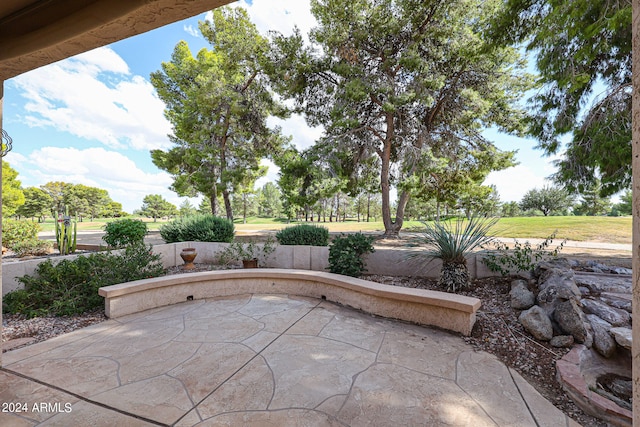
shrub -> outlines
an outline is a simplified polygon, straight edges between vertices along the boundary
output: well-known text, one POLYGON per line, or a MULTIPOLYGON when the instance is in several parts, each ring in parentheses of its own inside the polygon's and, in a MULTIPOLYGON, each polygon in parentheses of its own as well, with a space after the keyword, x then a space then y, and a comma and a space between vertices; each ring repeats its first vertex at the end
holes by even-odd
POLYGON ((323 246, 328 246, 329 232, 326 227, 306 224, 297 225, 285 228, 279 231, 276 235, 279 244, 284 245, 300 245, 323 246))
POLYGON ((375 251, 372 245, 374 238, 373 236, 367 236, 361 233, 356 233, 347 235, 343 234, 335 238, 332 243, 329 250, 329 266, 330 272, 355 277, 360 277, 365 270, 363 256, 368 253, 372 253, 375 251))
POLYGON ((17 243, 13 245, 12 249, 18 257, 31 256, 41 256, 46 255, 52 252, 53 246, 53 242, 45 240, 40 240, 36 238, 32 238, 17 243))
POLYGON ((536 265, 540 262, 556 258, 566 242, 566 239, 553 249, 549 248, 556 236, 556 232, 554 232, 541 243, 534 248, 528 240, 522 244, 514 239, 514 248, 510 249, 507 244, 498 241, 494 242, 494 249, 485 256, 482 261, 491 271, 498 272, 503 276, 507 276, 514 273, 527 272, 533 272, 536 265))
POLYGON ((233 242, 224 250, 219 254, 218 259, 221 264, 228 264, 234 261, 256 260, 262 265, 276 249, 273 238, 270 235, 263 244, 259 244, 252 239, 245 243, 238 241, 233 242))
POLYGON ((180 217, 160 227, 160 232, 161 236, 165 242, 170 243, 185 241, 224 242, 229 243, 233 241, 234 235, 234 224, 229 220, 211 215, 194 215, 192 216, 180 217))
POLYGON ((30 221, 20 221, 8 219, 3 219, 2 224, 3 228, 2 233, 2 242, 3 246, 13 249, 13 248, 16 243, 32 239, 37 239, 37 235, 40 230, 40 226, 38 223, 30 221))
POLYGON ((442 267, 439 281, 439 285, 450 293, 469 286, 469 274, 466 262, 466 255, 475 249, 492 241, 493 237, 489 235, 489 230, 498 222, 497 217, 488 219, 473 217, 469 221, 456 220, 454 224, 450 222, 436 222, 432 224, 425 223, 426 229, 421 237, 415 240, 421 244, 431 248, 425 253, 417 253, 410 256, 411 258, 424 257, 442 260, 442 267))
POLYGON ((97 294, 100 287, 151 277, 157 277, 164 273, 159 255, 152 253, 151 248, 140 244, 134 244, 116 253, 97 253, 86 256, 80 256, 72 260, 63 260, 56 264, 49 260, 39 264, 33 276, 26 275, 17 279, 24 285, 24 289, 10 292, 4 297, 4 309, 6 313, 19 313, 29 317, 51 314, 56 315, 73 315, 100 308, 103 304, 103 298, 97 294))
POLYGON ((144 238, 148 231, 146 223, 140 220, 132 219, 121 219, 107 223, 104 227, 105 233, 103 240, 110 246, 116 248, 123 247, 134 244, 141 244, 144 242, 144 238))

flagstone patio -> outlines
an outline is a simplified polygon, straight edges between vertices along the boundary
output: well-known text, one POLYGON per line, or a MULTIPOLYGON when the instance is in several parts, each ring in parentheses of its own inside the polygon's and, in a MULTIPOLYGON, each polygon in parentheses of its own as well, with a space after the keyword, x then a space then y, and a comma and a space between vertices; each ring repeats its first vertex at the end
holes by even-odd
POLYGON ((458 336, 444 331, 383 319, 321 300, 283 295, 244 295, 233 297, 192 301, 142 312, 94 325, 54 339, 5 353, 0 378, 0 426, 138 426, 161 425, 188 426, 413 426, 573 426, 577 425, 535 391, 521 376, 487 353, 475 352, 458 336))

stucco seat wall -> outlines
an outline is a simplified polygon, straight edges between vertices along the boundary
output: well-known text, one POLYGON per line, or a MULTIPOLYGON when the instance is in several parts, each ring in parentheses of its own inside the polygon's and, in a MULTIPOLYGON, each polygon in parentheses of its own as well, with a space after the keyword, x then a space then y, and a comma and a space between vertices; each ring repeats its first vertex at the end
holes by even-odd
POLYGON ((476 312, 482 303, 475 298, 441 292, 397 287, 325 272, 282 269, 241 269, 204 272, 169 276, 141 280, 100 288, 99 294, 105 298, 105 312, 108 317, 115 318, 149 309, 183 302, 189 299, 202 299, 247 294, 282 294, 321 298, 381 316, 425 325, 429 325, 469 335, 475 322, 476 312))

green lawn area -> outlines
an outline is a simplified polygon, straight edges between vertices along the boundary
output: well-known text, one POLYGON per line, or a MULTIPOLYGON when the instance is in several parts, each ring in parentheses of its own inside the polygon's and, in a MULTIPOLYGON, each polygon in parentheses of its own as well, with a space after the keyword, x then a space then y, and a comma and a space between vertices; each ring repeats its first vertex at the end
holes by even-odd
POLYGON ((496 235, 503 237, 526 238, 546 238, 557 229, 557 238, 578 241, 586 241, 616 243, 632 243, 632 217, 598 217, 576 216, 560 216, 558 217, 526 217, 502 218, 496 226, 496 235))
MULTIPOLYGON (((615 243, 631 243, 632 233, 632 217, 625 217, 553 216, 555 217, 526 217, 502 218, 494 228, 496 236, 502 237, 525 238, 544 238, 548 237, 557 230, 556 238, 560 240, 591 241, 615 243)), ((338 223, 318 223, 333 232, 383 231, 384 227, 382 221, 372 222, 358 222, 354 220, 338 223)), ((293 224, 287 224, 277 220, 258 218, 249 218, 246 224, 236 222, 236 231, 277 230, 293 224)), ((408 221, 404 223, 403 229, 411 231, 419 231, 425 227, 420 221, 408 221)))
MULTIPOLYGON (((502 237, 525 238, 546 238, 557 230, 556 238, 580 241, 590 241, 616 243, 631 243, 632 235, 632 217, 624 217, 553 216, 555 217, 524 217, 502 218, 494 228, 496 236, 502 237)), ((241 218, 235 221, 236 230, 241 233, 262 230, 275 231, 297 223, 287 223, 285 219, 263 218, 252 217, 247 219, 247 223, 243 224, 241 218)), ((382 232, 384 228, 382 221, 370 222, 359 222, 355 220, 348 220, 344 222, 313 223, 327 227, 330 232, 354 232, 363 231, 372 232, 377 231, 382 232)), ((100 231, 106 223, 114 219, 99 218, 92 221, 86 220, 78 223, 78 231, 100 231)), ((420 221, 406 221, 402 230, 419 231, 424 227, 420 221)), ((157 230, 165 221, 159 220, 155 222, 148 218, 138 218, 146 222, 150 230, 157 230)), ((48 219, 42 226, 42 231, 54 231, 54 223, 52 219, 48 219)))
MULTIPOLYGON (((116 220, 113 218, 95 218, 91 222, 87 217, 83 222, 78 221, 78 231, 101 231, 106 223, 116 220)), ((155 230, 159 229, 160 225, 168 221, 157 220, 159 221, 153 223, 153 219, 149 218, 135 217, 129 217, 127 218, 140 219, 146 222, 149 230, 155 230)), ((41 231, 55 231, 55 221, 48 217, 45 222, 41 223, 41 231)))

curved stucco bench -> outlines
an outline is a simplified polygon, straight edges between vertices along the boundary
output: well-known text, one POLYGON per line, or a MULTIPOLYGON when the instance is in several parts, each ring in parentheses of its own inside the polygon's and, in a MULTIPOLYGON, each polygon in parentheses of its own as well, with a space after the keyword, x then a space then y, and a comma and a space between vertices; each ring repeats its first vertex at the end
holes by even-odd
POLYGON ((98 293, 105 298, 105 312, 108 317, 115 318, 149 309, 191 300, 247 294, 286 294, 324 299, 377 315, 424 325, 429 325, 469 335, 475 322, 476 313, 481 303, 479 299, 455 294, 385 285, 365 280, 330 273, 304 270, 276 269, 240 269, 214 271, 166 276, 129 282, 100 288, 98 293))

